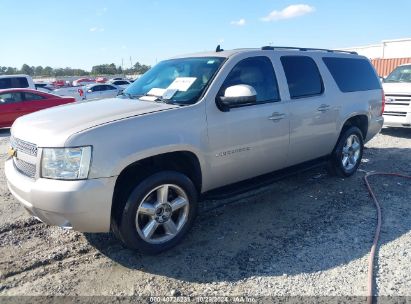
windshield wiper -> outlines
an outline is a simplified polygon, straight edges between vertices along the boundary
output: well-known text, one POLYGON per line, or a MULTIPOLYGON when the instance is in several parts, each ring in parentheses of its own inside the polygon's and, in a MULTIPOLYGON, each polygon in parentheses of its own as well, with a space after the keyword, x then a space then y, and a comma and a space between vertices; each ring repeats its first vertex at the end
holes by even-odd
POLYGON ((136 99, 142 96, 140 95, 134 95, 129 93, 123 92, 117 96, 123 96, 129 99, 136 99))
MULTIPOLYGON (((156 99, 150 102, 153 102, 160 103, 177 105, 182 106, 188 105, 186 104, 179 103, 170 99, 165 99, 161 96, 150 95, 146 94, 132 94, 123 92, 118 96, 125 96, 126 98, 133 99, 139 99, 142 97, 152 97, 156 99)), ((142 101, 150 101, 148 100, 142 99, 144 100, 142 101)))

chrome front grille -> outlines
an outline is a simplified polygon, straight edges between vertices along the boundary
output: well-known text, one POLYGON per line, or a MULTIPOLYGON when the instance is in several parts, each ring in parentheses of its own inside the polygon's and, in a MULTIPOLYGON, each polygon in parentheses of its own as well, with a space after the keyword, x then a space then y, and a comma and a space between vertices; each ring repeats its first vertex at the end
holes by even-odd
POLYGON ((389 111, 384 111, 383 115, 390 116, 397 116, 404 117, 408 114, 405 112, 389 111))
POLYGON ((19 139, 12 136, 10 138, 10 143, 12 148, 17 151, 17 155, 13 156, 13 164, 17 171, 26 176, 31 178, 35 178, 36 174, 36 169, 37 157, 38 149, 36 145, 19 139))
POLYGON ((386 99, 386 105, 403 105, 407 106, 411 104, 411 95, 397 95, 399 94, 393 95, 387 94, 385 95, 386 99))
POLYGON ((32 156, 37 156, 37 150, 38 152, 37 146, 33 144, 19 139, 14 137, 15 136, 11 136, 10 139, 10 143, 12 147, 16 150, 32 156))
POLYGON ((15 157, 14 156, 13 162, 16 169, 18 171, 22 174, 26 176, 31 178, 35 178, 36 170, 36 165, 28 163, 28 162, 18 159, 15 157))

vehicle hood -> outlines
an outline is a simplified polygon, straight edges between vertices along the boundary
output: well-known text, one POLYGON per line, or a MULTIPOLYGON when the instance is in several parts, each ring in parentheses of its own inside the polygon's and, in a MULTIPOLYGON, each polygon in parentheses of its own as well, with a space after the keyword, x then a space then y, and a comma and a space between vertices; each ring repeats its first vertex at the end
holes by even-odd
POLYGON ((411 95, 411 83, 407 83, 401 82, 403 83, 383 83, 383 87, 385 95, 386 94, 404 94, 411 95))
POLYGON ((160 103, 150 102, 132 99, 113 98, 94 101, 79 102, 51 108, 20 117, 14 122, 11 132, 13 136, 22 140, 33 143, 40 147, 62 147, 70 136, 83 130, 114 121, 155 112, 162 111, 178 107, 179 106, 160 103))

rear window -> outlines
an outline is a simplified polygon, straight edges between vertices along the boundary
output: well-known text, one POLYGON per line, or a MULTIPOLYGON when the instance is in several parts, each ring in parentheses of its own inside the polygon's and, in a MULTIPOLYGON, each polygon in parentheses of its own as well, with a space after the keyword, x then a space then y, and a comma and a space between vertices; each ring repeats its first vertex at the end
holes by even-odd
POLYGON ((282 56, 281 60, 287 80, 290 96, 293 99, 313 96, 322 94, 324 89, 323 88, 323 82, 317 66, 313 59, 309 57, 305 56, 282 56))
POLYGON ((369 61, 364 59, 346 58, 324 57, 323 60, 338 86, 342 92, 349 92, 373 90, 381 88, 380 82, 377 77, 369 61))
POLYGON ((0 89, 19 88, 25 88, 29 87, 29 85, 27 79, 24 77, 11 77, 9 78, 0 78, 0 89))

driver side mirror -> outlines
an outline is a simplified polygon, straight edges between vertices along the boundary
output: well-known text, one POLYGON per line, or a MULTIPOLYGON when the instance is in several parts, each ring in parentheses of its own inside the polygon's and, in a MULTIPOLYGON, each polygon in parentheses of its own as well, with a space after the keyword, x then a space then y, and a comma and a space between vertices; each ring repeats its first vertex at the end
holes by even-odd
POLYGON ((235 85, 227 88, 225 91, 223 96, 217 96, 216 101, 217 106, 220 110, 224 112, 228 112, 232 108, 248 105, 255 104, 257 100, 257 91, 251 86, 242 84, 240 85, 235 85))

